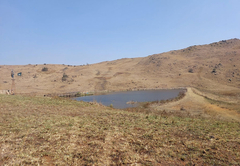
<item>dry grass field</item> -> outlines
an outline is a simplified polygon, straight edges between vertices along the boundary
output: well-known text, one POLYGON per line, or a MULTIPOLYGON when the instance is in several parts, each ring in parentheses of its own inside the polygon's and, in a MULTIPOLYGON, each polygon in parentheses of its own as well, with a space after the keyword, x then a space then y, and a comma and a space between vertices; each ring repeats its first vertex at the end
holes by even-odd
POLYGON ((160 112, 145 110, 134 112, 134 109, 131 111, 118 110, 96 104, 87 103, 56 98, 12 96, 0 95, 0 156, 0 165, 194 165, 240 165, 240 123, 236 121, 223 120, 213 117, 206 117, 187 115, 178 111, 174 113, 168 112, 160 112))
POLYGON ((8 95, 0 94, 0 165, 142 165, 240 165, 240 39, 231 39, 205 45, 193 46, 187 48, 149 56, 142 58, 122 59, 94 64, 77 66, 63 65, 40 64, 18 65, 14 66, 0 65, 0 90, 8 90, 12 87, 10 73, 12 69, 15 71, 16 95, 8 95), (151 102, 147 102, 136 108, 131 108, 122 110, 104 106, 98 103, 86 103, 58 97, 46 97, 46 95, 54 95, 72 92, 76 93, 108 91, 120 91, 144 89, 166 89, 186 87, 187 91, 185 95, 171 100, 151 102), (18 72, 22 72, 22 76, 17 76, 18 72))

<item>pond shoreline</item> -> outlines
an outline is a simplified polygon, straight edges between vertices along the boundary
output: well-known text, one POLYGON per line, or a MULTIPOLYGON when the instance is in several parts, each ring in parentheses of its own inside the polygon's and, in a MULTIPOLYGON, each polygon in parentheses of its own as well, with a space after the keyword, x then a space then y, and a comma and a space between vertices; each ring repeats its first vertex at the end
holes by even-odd
POLYGON ((81 92, 79 91, 75 92, 61 93, 57 93, 45 94, 44 97, 60 97, 73 98, 77 97, 90 96, 95 95, 95 96, 99 95, 103 95, 111 93, 124 92, 130 92, 139 91, 156 90, 187 90, 187 87, 176 87, 174 88, 142 88, 134 89, 118 90, 111 90, 95 91, 89 91, 81 92))
POLYGON ((185 88, 175 88, 173 89, 155 89, 145 90, 127 91, 123 91, 98 93, 91 96, 75 97, 74 100, 89 102, 91 102, 95 101, 99 103, 101 103, 106 106, 112 105, 115 108, 119 108, 121 109, 131 107, 135 107, 144 102, 152 102, 156 101, 169 100, 175 98, 179 96, 179 93, 185 93, 187 89, 185 88))

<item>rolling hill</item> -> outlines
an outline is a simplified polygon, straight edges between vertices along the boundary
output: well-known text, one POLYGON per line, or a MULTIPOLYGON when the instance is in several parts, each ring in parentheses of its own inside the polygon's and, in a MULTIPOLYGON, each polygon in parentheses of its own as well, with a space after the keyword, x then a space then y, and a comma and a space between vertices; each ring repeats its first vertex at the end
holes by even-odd
POLYGON ((108 61, 95 64, 74 66, 61 64, 63 65, 46 64, 41 65, 37 64, 21 65, 0 65, 0 90, 11 89, 11 80, 10 73, 12 69, 15 71, 16 93, 46 94, 57 93, 80 92, 99 91, 110 90, 108 91, 131 90, 154 88, 162 89, 163 88, 194 87, 216 91, 238 91, 240 87, 240 39, 230 39, 204 45, 197 45, 179 50, 174 50, 141 58, 125 58, 112 61, 108 61), (22 72, 22 76, 17 76, 18 72, 22 72), (47 71, 43 71, 44 67, 47 71))

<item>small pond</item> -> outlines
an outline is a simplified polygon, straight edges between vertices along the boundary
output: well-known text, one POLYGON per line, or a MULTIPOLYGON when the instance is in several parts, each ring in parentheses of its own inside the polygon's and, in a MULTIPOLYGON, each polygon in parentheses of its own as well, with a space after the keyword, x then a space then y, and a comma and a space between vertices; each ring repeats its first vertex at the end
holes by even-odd
POLYGON ((115 92, 108 93, 103 95, 99 95, 87 96, 75 98, 73 99, 80 101, 91 102, 95 101, 104 105, 108 106, 112 104, 113 107, 121 109, 131 107, 135 107, 139 104, 137 103, 126 104, 130 102, 128 101, 141 102, 153 101, 162 100, 166 100, 168 99, 177 97, 180 91, 181 92, 185 90, 181 89, 171 89, 169 90, 153 90, 135 91, 115 92))

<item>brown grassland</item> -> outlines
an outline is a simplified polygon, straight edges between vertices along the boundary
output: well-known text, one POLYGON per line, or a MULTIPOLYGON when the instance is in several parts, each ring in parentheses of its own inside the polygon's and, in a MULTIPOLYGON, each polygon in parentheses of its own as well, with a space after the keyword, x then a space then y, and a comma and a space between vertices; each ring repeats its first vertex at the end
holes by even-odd
POLYGON ((16 91, 15 95, 0 94, 0 165, 142 165, 240 165, 240 40, 232 39, 200 46, 194 46, 184 49, 150 56, 142 58, 122 59, 114 61, 82 66, 52 65, 47 65, 0 66, 0 90, 8 90, 11 86, 10 71, 22 72, 22 76, 15 76, 16 86, 16 91), (171 100, 142 103, 138 108, 116 109, 97 103, 89 103, 58 97, 42 97, 49 94, 56 95, 71 92, 77 93, 107 91, 135 90, 153 88, 161 89, 186 87, 187 93, 171 100))
POLYGON ((175 112, 157 111, 147 108, 137 108, 129 110, 118 110, 103 106, 96 103, 87 103, 58 98, 11 96, 0 95, 0 145, 1 149, 0 154, 0 165, 194 165, 240 165, 240 125, 239 121, 231 120, 223 120, 213 116, 209 117, 205 117, 189 113, 185 114, 186 110, 180 110, 175 112))
POLYGON ((151 88, 164 89, 183 87, 197 87, 201 89, 224 93, 239 92, 240 84, 240 39, 232 39, 230 40, 222 41, 206 45, 193 46, 180 50, 176 50, 172 51, 140 58, 125 58, 113 61, 102 62, 97 64, 73 66, 69 65, 54 65, 50 64, 42 65, 37 64, 21 65, 0 65, 0 90, 11 89, 11 79, 10 75, 12 68, 15 72, 16 93, 21 94, 44 95, 56 93, 59 94, 63 93, 76 92, 99 91, 113 91, 145 89, 151 88), (22 76, 17 76, 18 72, 22 72, 22 76), (45 68, 49 69, 47 71, 43 70, 45 68))

